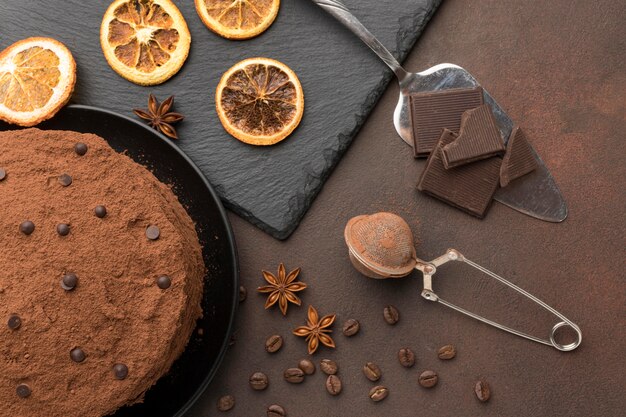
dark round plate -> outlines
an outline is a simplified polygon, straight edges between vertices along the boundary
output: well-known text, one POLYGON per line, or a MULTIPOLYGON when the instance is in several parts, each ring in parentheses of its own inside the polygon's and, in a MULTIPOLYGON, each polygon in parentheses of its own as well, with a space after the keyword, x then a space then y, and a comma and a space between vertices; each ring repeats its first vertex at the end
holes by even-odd
MULTIPOLYGON (((217 195, 207 180, 192 161, 168 139, 146 125, 128 117, 110 111, 82 105, 73 105, 65 108, 52 119, 36 127, 43 129, 71 130, 86 133, 93 133, 103 137, 117 152, 124 152, 135 161, 149 168, 160 181, 173 186, 173 190, 194 221, 203 249, 203 256, 208 272, 206 277, 202 304, 204 315, 198 322, 198 329, 203 329, 203 337, 194 332, 184 353, 174 364, 169 373, 147 392, 143 403, 118 410, 112 417, 182 417, 204 391, 214 375, 227 349, 238 300, 238 265, 234 240, 226 213, 217 195)), ((0 122, 0 130, 9 130, 17 127, 0 122)))

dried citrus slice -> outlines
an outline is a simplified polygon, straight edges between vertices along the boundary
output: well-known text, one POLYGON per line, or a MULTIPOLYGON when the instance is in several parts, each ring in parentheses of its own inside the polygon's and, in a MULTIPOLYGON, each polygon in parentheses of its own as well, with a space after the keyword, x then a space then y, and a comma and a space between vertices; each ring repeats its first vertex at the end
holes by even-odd
POLYGON ((230 39, 248 39, 257 36, 266 30, 273 22, 277 16, 280 5, 280 0, 195 0, 196 9, 204 24, 211 30, 221 36, 230 39))
POLYGON ((218 115, 225 129, 236 138, 243 142, 255 145, 272 145, 286 138, 299 125, 304 109, 304 97, 301 85, 295 73, 283 63, 267 58, 252 58, 241 61, 228 70, 222 77, 216 92, 216 107, 218 115))
POLYGON ((0 119, 15 124, 23 126, 32 126, 52 117, 61 108, 67 103, 73 91, 76 80, 76 64, 70 51, 60 42, 50 38, 33 37, 16 42, 0 53, 0 119))
POLYGON ((118 74, 130 81, 142 85, 153 85, 162 83, 177 73, 185 62, 189 52, 191 37, 186 23, 178 8, 169 0, 115 0, 108 8, 102 21, 100 33, 100 42, 107 62, 118 74))

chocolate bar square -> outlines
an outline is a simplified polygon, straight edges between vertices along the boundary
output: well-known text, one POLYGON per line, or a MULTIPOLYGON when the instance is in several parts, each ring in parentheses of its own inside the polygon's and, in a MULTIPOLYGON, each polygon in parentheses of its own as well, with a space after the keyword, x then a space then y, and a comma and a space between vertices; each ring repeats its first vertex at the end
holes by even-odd
POLYGON ((500 183, 502 187, 507 186, 510 182, 531 172, 537 168, 537 163, 532 149, 524 133, 517 125, 512 131, 503 160, 500 172, 500 183))

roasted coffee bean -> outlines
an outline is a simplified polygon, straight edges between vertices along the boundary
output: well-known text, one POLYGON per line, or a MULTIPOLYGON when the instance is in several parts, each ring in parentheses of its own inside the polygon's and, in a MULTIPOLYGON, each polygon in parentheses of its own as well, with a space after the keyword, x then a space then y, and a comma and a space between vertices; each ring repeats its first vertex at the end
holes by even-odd
POLYGON ((274 353, 278 351, 282 347, 283 343, 283 338, 279 335, 272 335, 266 340, 265 344, 265 348, 268 353, 274 353))
POLYGON ((61 286, 64 290, 68 291, 72 291, 77 285, 78 281, 78 277, 74 274, 73 273, 69 273, 65 275, 64 275, 61 281, 61 286))
POLYGON ((85 143, 79 142, 75 144, 74 149, 75 153, 79 155, 79 156, 83 156, 87 153, 88 149, 88 147, 85 143))
POLYGON ((30 387, 26 384, 19 384, 16 388, 16 394, 21 398, 26 398, 30 396, 31 395, 31 391, 30 387))
POLYGON ((28 220, 23 222, 20 225, 20 230, 23 234, 28 235, 32 234, 34 232, 35 228, 35 224, 31 221, 28 220))
POLYGON ((389 305, 384 308, 383 315, 386 322, 391 325, 395 325, 399 320, 399 312, 396 307, 393 306, 393 305, 389 305))
POLYGON ((413 351, 409 348, 401 348, 398 353, 398 359, 401 365, 407 368, 414 366, 415 362, 415 355, 413 351))
POLYGON ((103 218, 107 215, 107 211, 106 207, 102 205, 97 205, 94 210, 94 214, 99 218, 103 218))
POLYGON ((114 365, 113 370, 116 379, 120 380, 124 380, 128 375, 128 367, 124 364, 119 363, 114 365))
POLYGON ((444 346, 443 346, 439 349, 438 354, 439 359, 446 360, 453 359, 456 355, 456 350, 454 346, 452 345, 446 345, 444 346))
POLYGON ((14 314, 13 314, 9 316, 8 322, 7 324, 9 329, 13 330, 17 330, 21 325, 22 323, 21 319, 18 315, 14 314))
POLYGON ((160 289, 164 290, 169 288, 171 285, 171 278, 168 276, 164 275, 157 278, 157 285, 160 289))
POLYGON ((320 363, 320 368, 325 374, 329 375, 333 375, 337 373, 338 369, 338 365, 333 361, 329 359, 323 359, 320 363))
POLYGON ((234 407, 235 403, 235 398, 231 395, 226 395, 221 397, 220 397, 217 403, 217 406, 218 410, 223 412, 231 410, 234 407))
POLYGON ((383 386, 375 386, 370 390, 369 395, 370 399, 375 402, 378 402, 383 400, 388 396, 389 392, 387 388, 383 386))
POLYGON ((261 372, 256 372, 250 376, 249 381, 250 386, 255 390, 262 390, 266 389, 269 383, 268 376, 261 372))
POLYGON ((86 358, 86 356, 84 352, 81 348, 75 348, 71 350, 70 355, 71 359, 75 362, 79 363, 83 362, 86 358))
POLYGON ((297 384, 302 383, 304 380, 305 375, 303 371, 299 368, 290 368, 286 370, 285 370, 283 375, 285 380, 290 383, 297 384))
POLYGON ((374 382, 379 380, 381 378, 382 374, 381 370, 380 370, 379 366, 372 362, 367 362, 363 367, 363 372, 367 379, 374 382))
POLYGON ((339 395, 342 389, 342 385, 341 381, 339 377, 333 374, 329 375, 326 381, 326 388, 329 394, 330 394, 334 396, 339 395))
POLYGON ((360 322, 355 319, 349 319, 344 323, 342 331, 345 336, 350 337, 355 335, 359 332, 360 328, 360 322))
POLYGON ((6 177, 6 170, 2 168, 0 168, 0 181, 3 181, 6 177))
POLYGON ((73 181, 71 176, 67 174, 63 174, 58 177, 59 184, 60 183, 63 187, 67 187, 72 184, 73 181))
POLYGON ((149 240, 156 240, 158 239, 160 235, 160 231, 159 227, 154 225, 151 225, 147 227, 145 232, 146 236, 149 240))
POLYGON ((315 364, 311 361, 308 359, 303 359, 299 362, 298 367, 307 375, 311 375, 315 373, 316 369, 315 364))
POLYGON ((58 224, 56 229, 58 234, 61 236, 67 236, 70 232, 70 227, 69 225, 64 223, 59 223, 61 224, 58 224))
POLYGON ((283 407, 279 405, 273 404, 268 407, 267 412, 267 417, 285 417, 288 415, 283 407))
POLYGON ((422 372, 419 377, 419 383, 422 387, 429 388, 434 387, 438 382, 438 375, 433 371, 427 370, 423 372, 422 372))
POLYGON ((487 402, 490 398, 490 387, 487 381, 484 380, 480 380, 476 382, 474 389, 475 394, 479 401, 483 402, 487 402))
POLYGON ((242 284, 239 288, 239 301, 240 303, 244 301, 247 297, 247 290, 242 284))

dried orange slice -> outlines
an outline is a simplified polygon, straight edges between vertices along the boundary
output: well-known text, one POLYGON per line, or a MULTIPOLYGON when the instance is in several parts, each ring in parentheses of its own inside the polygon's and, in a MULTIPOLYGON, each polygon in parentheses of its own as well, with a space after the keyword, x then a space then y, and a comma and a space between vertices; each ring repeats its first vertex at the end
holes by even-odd
POLYGON ((280 0, 195 0, 196 9, 204 24, 211 30, 221 36, 230 39, 248 39, 257 36, 266 30, 273 22, 277 16, 280 5, 280 0))
POLYGON ((76 80, 76 64, 70 51, 60 42, 50 38, 33 37, 16 42, 0 53, 0 120, 23 126, 32 126, 50 118, 68 102, 73 91, 76 80))
POLYGON ((304 97, 302 87, 295 73, 283 63, 267 58, 252 58, 241 61, 228 70, 222 77, 216 92, 216 110, 225 129, 233 136, 243 142, 255 145, 271 145, 281 141, 291 134, 300 122, 304 111, 304 97))
POLYGON ((107 62, 118 74, 130 81, 140 85, 154 85, 162 83, 177 73, 185 62, 189 52, 191 37, 186 23, 178 8, 169 0, 115 0, 108 8, 102 21, 100 32, 100 42, 107 62))

